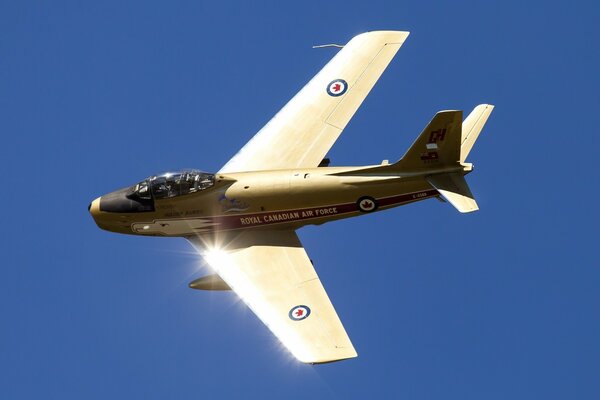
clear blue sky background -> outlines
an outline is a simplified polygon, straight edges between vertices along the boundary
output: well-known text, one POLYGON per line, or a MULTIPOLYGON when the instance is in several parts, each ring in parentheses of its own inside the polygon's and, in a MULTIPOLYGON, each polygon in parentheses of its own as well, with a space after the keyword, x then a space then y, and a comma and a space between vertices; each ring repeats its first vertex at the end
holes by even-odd
POLYGON ((369 1, 240 3, 187 1, 154 2, 6 1, 0 2, 0 158, 3 172, 0 289, 0 398, 102 399, 119 398, 268 398, 535 399, 600 399, 598 179, 597 171, 599 89, 598 8, 595 2, 369 1), (330 153, 334 165, 359 165, 399 158, 436 111, 443 109, 469 109, 485 101, 497 105, 470 158, 477 168, 468 178, 482 211, 461 216, 451 206, 432 200, 373 215, 300 230, 300 235, 360 356, 355 360, 319 366, 306 366, 293 361, 256 317, 229 293, 205 293, 186 288, 189 281, 201 275, 200 262, 183 239, 162 239, 115 235, 98 229, 85 209, 91 199, 160 171, 190 167, 216 171, 335 54, 333 49, 311 50, 312 44, 344 43, 360 32, 381 29, 410 30, 412 34, 330 153))

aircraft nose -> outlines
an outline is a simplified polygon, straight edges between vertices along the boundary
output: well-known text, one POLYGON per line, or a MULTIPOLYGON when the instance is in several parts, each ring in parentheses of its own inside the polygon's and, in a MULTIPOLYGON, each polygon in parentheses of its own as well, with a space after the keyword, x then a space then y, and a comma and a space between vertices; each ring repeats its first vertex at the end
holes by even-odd
POLYGON ((99 197, 94 200, 88 205, 88 210, 93 217, 95 217, 99 211, 99 206, 101 197, 99 197))

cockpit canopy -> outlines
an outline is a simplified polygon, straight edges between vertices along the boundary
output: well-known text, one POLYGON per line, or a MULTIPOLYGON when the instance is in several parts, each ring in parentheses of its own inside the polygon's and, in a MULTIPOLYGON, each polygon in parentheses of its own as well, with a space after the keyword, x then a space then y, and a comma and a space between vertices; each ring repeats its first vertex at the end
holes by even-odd
POLYGON ((132 187, 127 197, 143 200, 171 198, 205 190, 213 186, 215 181, 214 174, 211 174, 197 170, 185 170, 177 172, 169 172, 150 177, 132 187))

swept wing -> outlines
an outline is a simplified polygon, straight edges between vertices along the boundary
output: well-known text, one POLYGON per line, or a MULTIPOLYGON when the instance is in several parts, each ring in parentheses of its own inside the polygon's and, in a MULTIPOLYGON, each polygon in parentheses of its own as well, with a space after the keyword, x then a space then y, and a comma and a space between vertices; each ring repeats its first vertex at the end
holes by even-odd
POLYGON ((304 363, 323 363, 356 357, 357 354, 303 247, 294 231, 248 231, 229 238, 227 243, 217 250, 212 249, 211 239, 205 240, 201 237, 189 239, 210 265, 228 285, 250 308, 296 358, 304 363))
POLYGON ((398 31, 373 31, 356 36, 295 96, 219 171, 219 173, 265 170, 317 167, 339 136, 407 37, 410 33, 398 31))

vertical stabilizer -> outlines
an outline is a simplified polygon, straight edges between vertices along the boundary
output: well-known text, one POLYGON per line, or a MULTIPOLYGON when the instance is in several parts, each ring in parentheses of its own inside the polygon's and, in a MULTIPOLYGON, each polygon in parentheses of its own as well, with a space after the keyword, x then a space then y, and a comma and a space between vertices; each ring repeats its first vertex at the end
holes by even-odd
POLYGON ((457 165, 460 155, 462 119, 463 115, 462 111, 450 110, 438 112, 417 138, 413 144, 405 154, 394 166, 394 168, 404 170, 423 170, 445 166, 452 166, 457 165))

